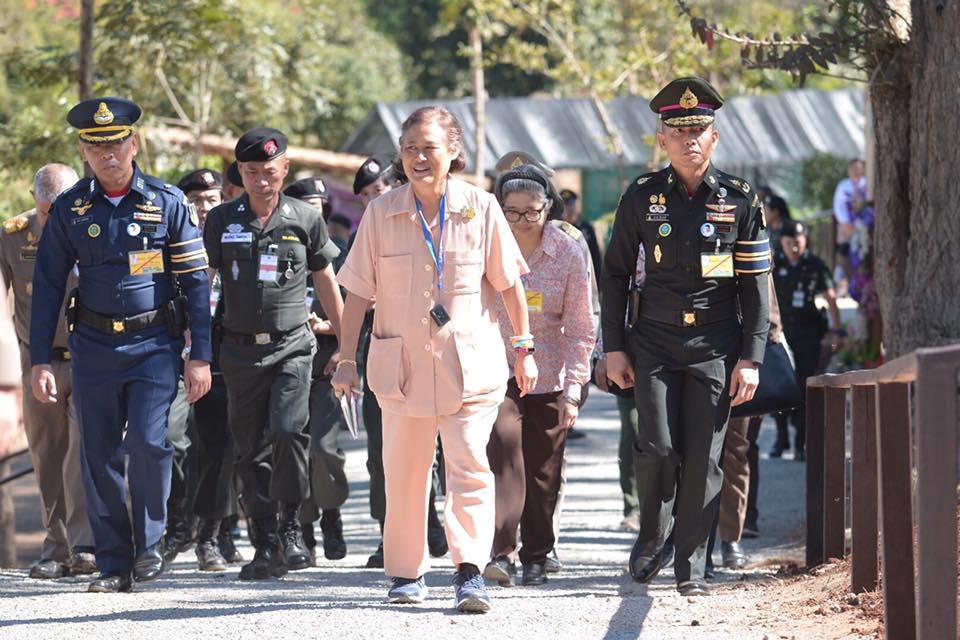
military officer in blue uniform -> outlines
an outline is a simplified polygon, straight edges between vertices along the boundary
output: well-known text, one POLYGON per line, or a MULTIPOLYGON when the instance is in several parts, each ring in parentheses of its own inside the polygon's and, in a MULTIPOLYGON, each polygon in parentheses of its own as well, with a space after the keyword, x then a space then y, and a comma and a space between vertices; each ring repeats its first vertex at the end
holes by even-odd
POLYGON ((135 161, 139 139, 133 128, 142 111, 136 104, 123 98, 107 97, 83 101, 70 110, 66 120, 79 131, 81 155, 93 170, 94 177, 83 179, 58 197, 39 245, 33 284, 34 306, 30 333, 33 393, 41 402, 58 402, 57 389, 51 366, 53 341, 69 272, 78 264, 80 285, 68 303, 74 391, 83 446, 82 472, 100 575, 88 587, 93 592, 130 591, 133 581, 144 582, 157 578, 164 570, 161 546, 171 479, 172 448, 167 438, 168 414, 182 369, 189 402, 194 402, 209 390, 211 350, 207 261, 196 213, 179 189, 141 172, 135 161), (181 358, 188 329, 193 348, 185 365, 181 358), (130 488, 132 522, 127 511, 127 482, 130 488), (125 458, 130 459, 125 480, 125 458))
POLYGON ((633 386, 639 422, 634 459, 641 519, 639 533, 630 558, 630 572, 638 581, 649 582, 670 559, 666 540, 673 530, 677 587, 682 595, 708 595, 704 578, 707 542, 716 517, 722 478, 719 461, 731 406, 751 399, 757 386, 768 332, 768 277, 770 253, 759 197, 746 181, 717 170, 709 161, 720 137, 713 120, 724 99, 704 80, 689 76, 669 83, 649 103, 659 118, 657 141, 671 161, 666 169, 639 177, 625 192, 618 208, 601 284, 602 327, 609 379, 624 389, 633 386), (639 294, 638 318, 630 329, 623 325, 640 246, 645 251, 645 282, 639 294))

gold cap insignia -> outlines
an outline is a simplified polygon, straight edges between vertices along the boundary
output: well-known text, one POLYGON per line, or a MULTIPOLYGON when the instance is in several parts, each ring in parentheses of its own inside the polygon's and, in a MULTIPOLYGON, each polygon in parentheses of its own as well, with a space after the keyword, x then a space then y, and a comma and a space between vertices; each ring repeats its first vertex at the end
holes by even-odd
POLYGON ((515 169, 523 165, 524 164, 522 159, 519 156, 514 159, 510 166, 511 169, 515 169))
POLYGON ((683 324, 686 326, 692 326, 696 324, 696 317, 694 312, 683 312, 683 324))
POLYGON ((114 115, 107 107, 106 102, 100 102, 98 109, 93 118, 95 123, 102 126, 111 124, 114 119, 114 115))
POLYGON ((697 107, 699 103, 697 96, 687 86, 679 101, 680 106, 686 109, 692 109, 697 107))

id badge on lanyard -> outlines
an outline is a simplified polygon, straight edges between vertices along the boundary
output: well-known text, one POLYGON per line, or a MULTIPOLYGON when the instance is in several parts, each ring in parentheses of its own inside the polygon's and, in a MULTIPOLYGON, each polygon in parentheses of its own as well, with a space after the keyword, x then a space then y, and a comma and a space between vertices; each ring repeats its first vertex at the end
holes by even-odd
MULTIPOLYGON (((443 287, 444 246, 445 212, 445 193, 441 198, 439 205, 438 217, 439 225, 439 239, 435 245, 419 199, 415 199, 416 204, 426 245, 436 267, 438 288, 442 293, 443 287)), ((450 320, 450 316, 441 303, 438 303, 431 311, 430 315, 438 327, 442 327, 450 320)))

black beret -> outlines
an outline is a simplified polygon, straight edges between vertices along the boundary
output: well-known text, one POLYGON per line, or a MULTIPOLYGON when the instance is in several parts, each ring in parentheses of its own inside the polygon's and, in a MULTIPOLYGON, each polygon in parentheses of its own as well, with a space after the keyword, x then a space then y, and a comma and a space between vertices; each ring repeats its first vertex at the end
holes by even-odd
POLYGON ((295 181, 284 189, 283 193, 288 196, 299 199, 310 198, 319 198, 326 202, 329 197, 328 191, 323 179, 318 176, 311 176, 295 181))
POLYGON ((177 184, 178 188, 186 194, 192 191, 223 190, 223 177, 219 172, 209 169, 198 169, 184 175, 177 184))
POLYGON ((284 154, 287 148, 287 137, 278 130, 264 127, 260 127, 249 130, 240 137, 235 147, 235 156, 238 162, 265 162, 284 154))
POLYGON ((332 214, 327 221, 327 224, 339 224, 348 228, 351 228, 352 226, 351 220, 343 214, 332 214))
POLYGON ((134 133, 132 126, 141 117, 141 109, 137 104, 127 99, 116 97, 100 97, 82 101, 73 107, 68 113, 66 118, 68 123, 79 131, 79 136, 82 141, 95 144, 111 143, 124 140, 134 133))
POLYGON ((782 225, 780 231, 781 236, 791 237, 806 236, 808 235, 806 226, 802 222, 791 220, 786 220, 782 225))
POLYGON ((530 154, 522 151, 510 151, 503 155, 497 162, 494 169, 496 174, 501 174, 511 169, 514 169, 522 165, 531 165, 537 167, 542 173, 548 177, 553 177, 556 171, 539 161, 530 154))
POLYGON ((649 103, 651 109, 660 116, 661 121, 668 127, 681 127, 704 126, 713 123, 715 118, 715 111, 720 109, 724 102, 722 97, 705 79, 692 76, 675 79, 664 87, 649 103))
POLYGON ((394 175, 394 169, 392 158, 386 154, 378 154, 366 159, 357 172, 353 185, 353 192, 357 196, 364 188, 382 178, 389 181, 394 175))
POLYGON ((238 166, 236 160, 227 168, 226 175, 227 181, 234 186, 243 188, 244 186, 240 175, 238 166))

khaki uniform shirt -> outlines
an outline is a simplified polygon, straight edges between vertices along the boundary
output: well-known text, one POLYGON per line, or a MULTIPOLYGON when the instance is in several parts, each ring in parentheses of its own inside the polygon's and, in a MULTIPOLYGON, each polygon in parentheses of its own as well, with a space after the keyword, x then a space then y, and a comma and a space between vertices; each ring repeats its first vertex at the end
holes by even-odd
MULTIPOLYGON (((412 189, 408 184, 385 194, 370 203, 362 219, 354 244, 337 278, 344 289, 366 300, 375 299, 377 305, 367 369, 368 383, 385 411, 409 417, 427 417, 456 414, 468 399, 502 391, 509 374, 496 311, 496 295, 513 286, 528 269, 500 207, 492 195, 465 182, 451 178, 447 182, 442 291, 438 287, 435 264, 425 240, 412 189), (441 328, 434 322, 429 313, 440 302, 452 319, 441 328)), ((439 215, 430 230, 439 249, 439 215)))
MULTIPOLYGON (((7 287, 12 288, 14 300, 14 323, 16 336, 22 345, 29 346, 33 286, 32 282, 37 253, 37 246, 42 231, 35 210, 31 210, 5 222, 0 237, 0 267, 7 287)), ((61 310, 53 347, 58 348, 67 348, 69 334, 65 317, 61 310)), ((76 272, 72 271, 68 278, 66 290, 68 294, 78 283, 76 272)))

